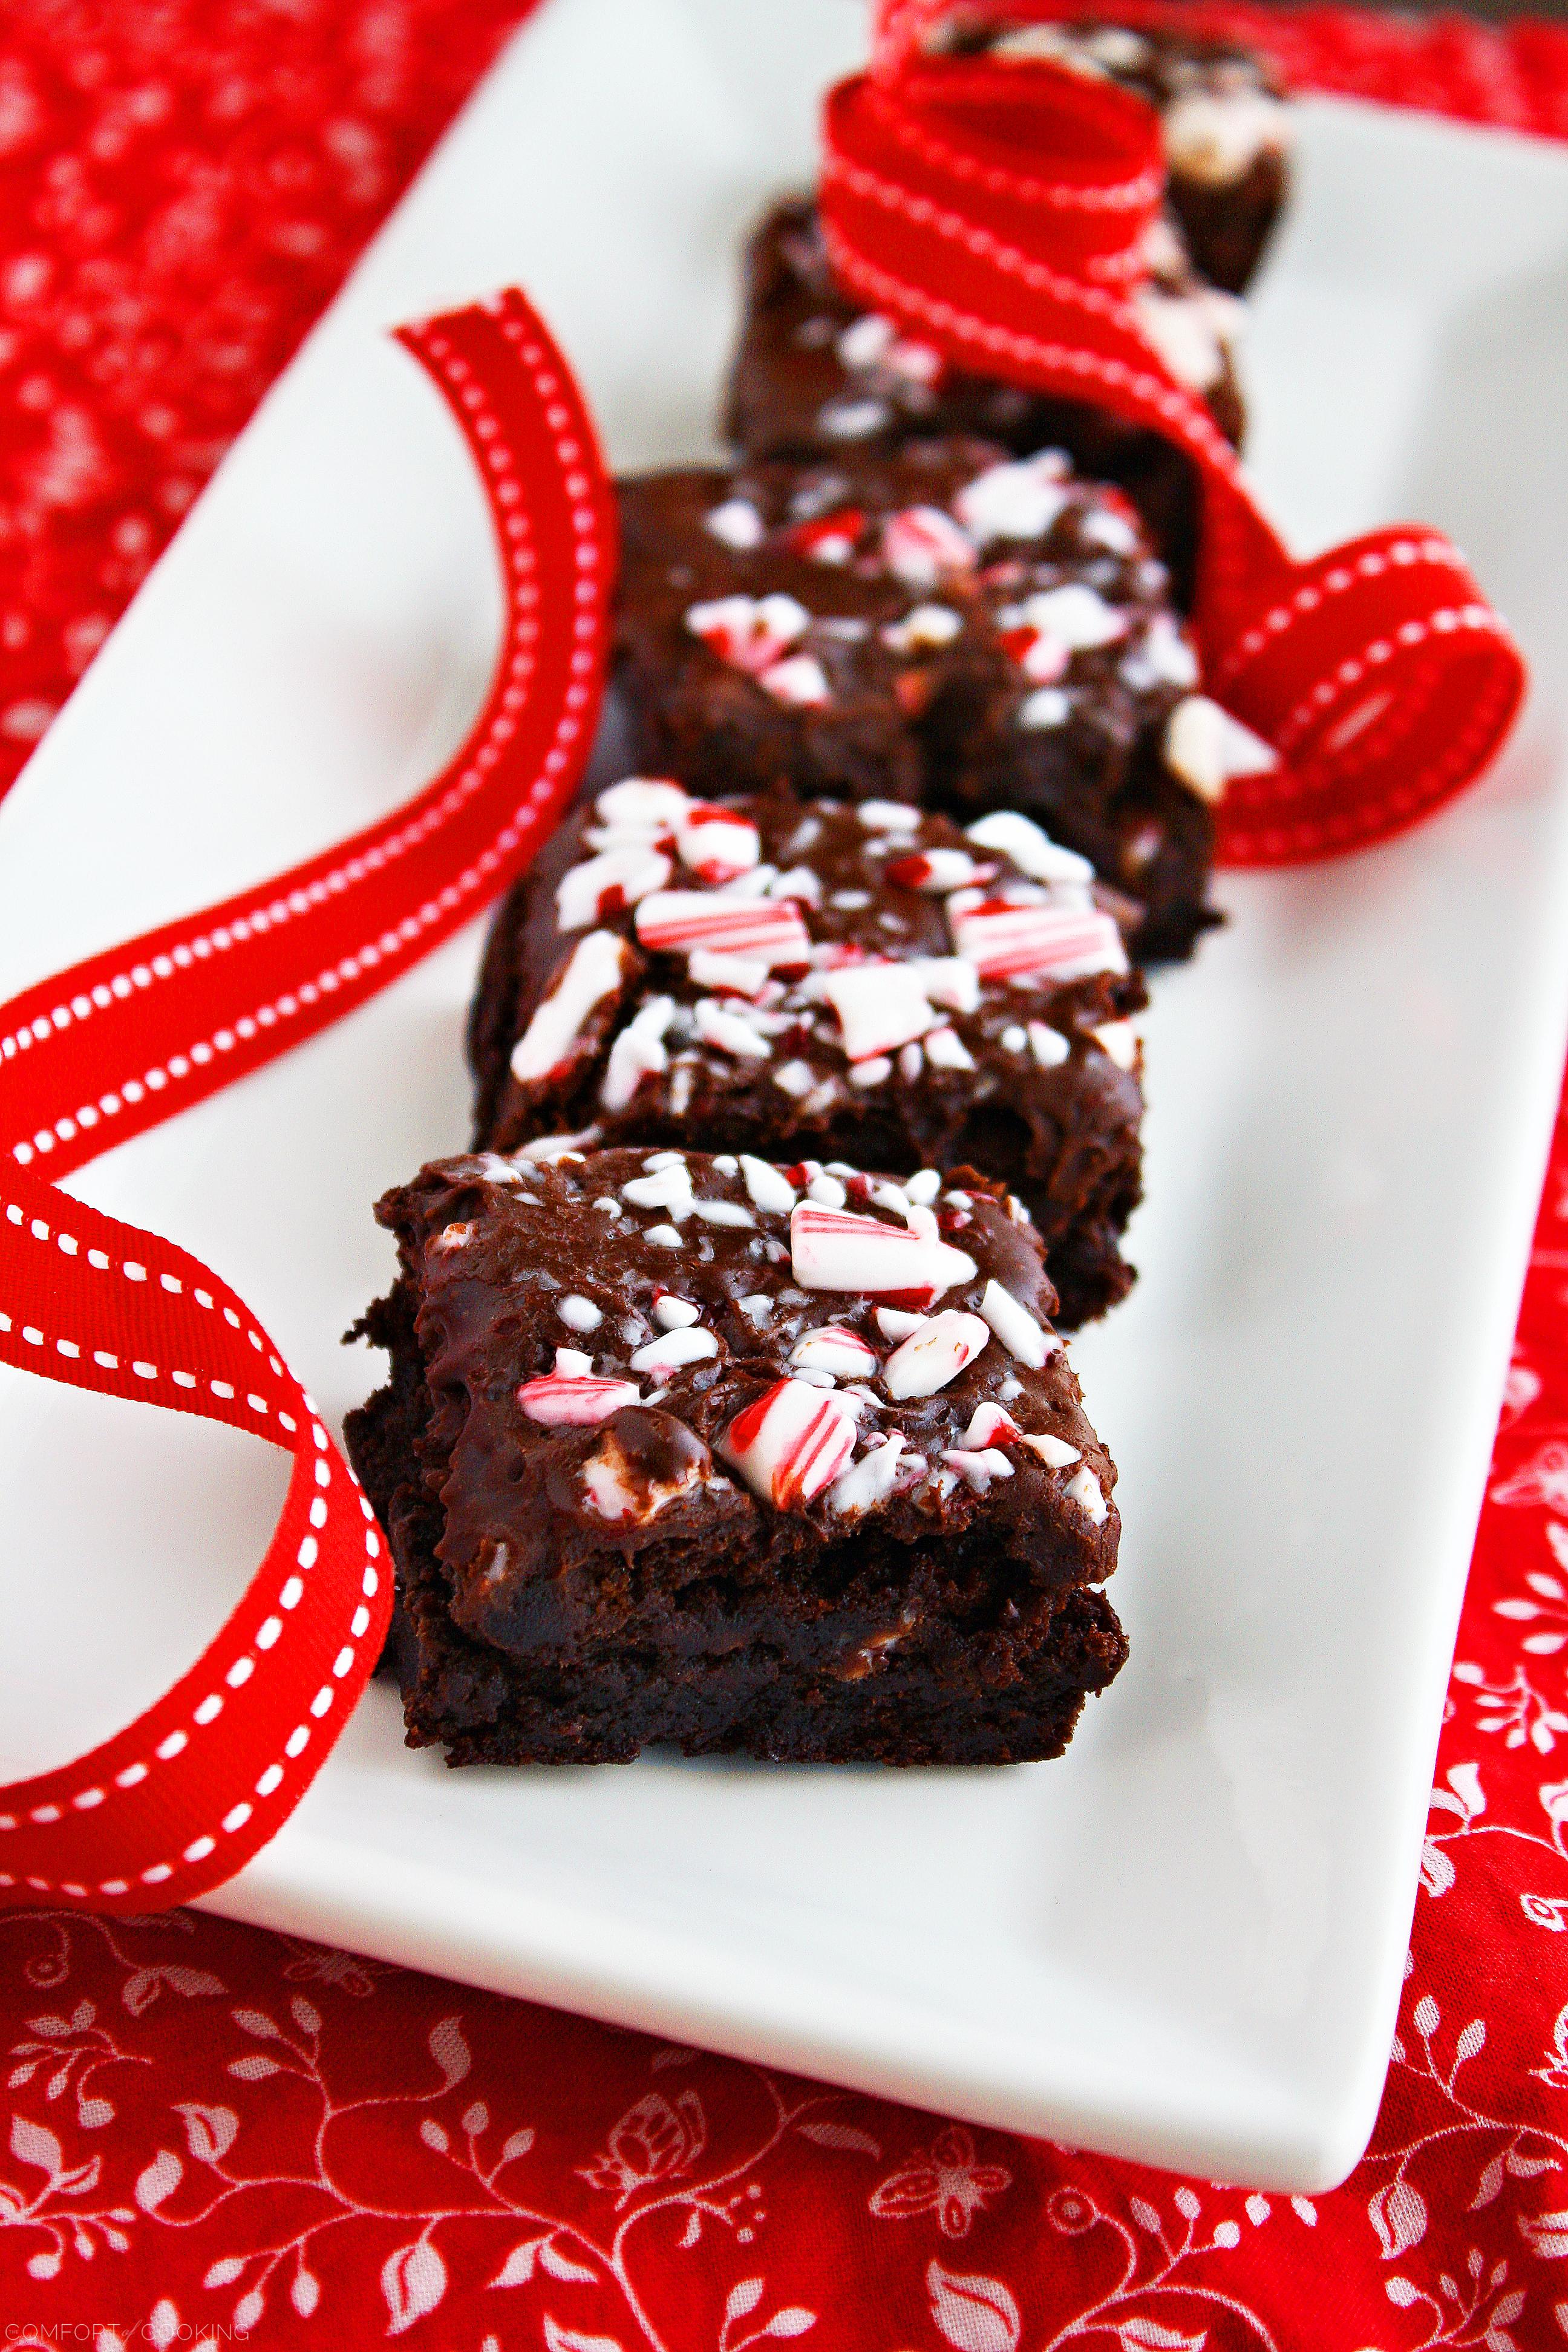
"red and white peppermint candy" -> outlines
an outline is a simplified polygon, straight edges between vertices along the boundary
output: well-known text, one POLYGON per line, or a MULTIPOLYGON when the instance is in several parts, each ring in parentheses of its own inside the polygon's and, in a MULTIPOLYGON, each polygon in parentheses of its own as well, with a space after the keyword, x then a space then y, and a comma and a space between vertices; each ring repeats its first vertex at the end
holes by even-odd
POLYGON ((762 1500, 783 1511, 800 1510, 839 1476, 853 1456, 858 1428, 852 1405, 839 1395, 798 1380, 785 1379, 773 1385, 731 1423, 716 1449, 762 1500))
POLYGON ((845 1055, 854 1062, 883 1054, 925 1034, 937 1019, 925 993, 918 969, 910 963, 869 961, 846 965, 825 974, 813 986, 832 1006, 839 1021, 845 1055))
POLYGON ((1070 582, 1054 588, 1039 591, 997 614, 998 625, 1005 629, 1022 628, 1036 631, 1065 646, 1070 651, 1093 649, 1119 641, 1128 634, 1128 615, 1083 582, 1070 582))
POLYGON ((943 1388, 984 1349, 992 1336, 989 1326, 976 1315, 948 1309, 931 1318, 897 1349, 883 1369, 883 1380, 889 1395, 897 1400, 931 1395, 943 1388))
POLYGON ((662 994, 647 1001, 612 1043, 600 1091, 602 1108, 613 1113, 626 1109, 647 1076, 661 1075, 668 1066, 668 1055, 662 1040, 677 1011, 673 999, 662 994))
POLYGON ((898 1479, 900 1460, 907 1442, 902 1433, 895 1432, 855 1463, 834 1485, 827 1499, 834 1513, 851 1517, 874 1507, 890 1494, 898 1479))
POLYGON ((1072 497, 1068 462, 1060 451, 1045 450, 1026 460, 995 465, 980 473, 955 496, 953 508, 965 530, 982 545, 999 539, 1026 540, 1044 537, 1072 497))
POLYGON ((978 1312, 1005 1347, 1019 1360, 1034 1370, 1041 1368, 1049 1355, 1059 1350, 1063 1343, 1056 1334, 1039 1322, 1017 1298, 994 1278, 987 1279, 978 1312))
POLYGON ((677 827, 677 844, 681 862, 714 887, 756 866, 760 857, 760 836, 754 824, 728 809, 707 803, 692 802, 677 827))
POLYGON ((639 1402, 640 1390, 635 1381, 595 1377, 586 1369, 592 1359, 575 1349, 558 1348, 554 1371, 521 1384, 517 1391, 518 1401, 527 1417, 545 1426, 595 1425, 623 1406, 639 1402))
POLYGON ((964 1449, 983 1449, 994 1445, 1018 1442, 1023 1434, 1016 1423, 1002 1406, 993 1402, 985 1402, 976 1407, 960 1442, 964 1449))
POLYGON ((866 514, 861 509, 846 508, 798 523, 786 534, 786 542, 795 552, 815 561, 834 565, 846 564, 853 554, 866 525, 866 514))
POLYGON ((758 683, 776 700, 791 708, 823 708, 833 699, 830 683, 819 659, 808 653, 796 653, 769 666, 761 673, 758 683))
POLYGON ((595 809, 601 824, 614 832, 658 836, 675 830, 684 822, 691 807, 689 794, 676 782, 667 779, 627 777, 596 795, 595 809))
POLYGON ((618 994, 625 982, 632 955, 626 942, 614 933, 596 929, 578 940, 567 962, 536 1009, 510 1056, 510 1074, 521 1084, 535 1082, 568 1066, 584 1048, 583 1025, 593 1010, 607 997, 618 994))
POLYGON ((994 1447, 977 1451, 955 1448, 943 1450, 940 1458, 979 1493, 984 1494, 995 1477, 1008 1478, 1014 1475, 1013 1466, 1003 1453, 994 1447))
POLYGON ((765 964, 770 969, 807 965, 811 952, 811 939, 793 901, 731 898, 700 891, 658 891, 638 903, 635 920, 638 940, 651 950, 679 952, 702 948, 765 964))
POLYGON ((686 626, 727 664, 758 677, 779 660, 807 627, 811 615, 797 600, 781 592, 759 599, 742 594, 695 604, 686 612, 686 626))
POLYGON ((1186 697, 1172 709, 1164 732, 1163 753, 1166 765, 1206 802, 1218 803, 1234 778, 1271 773, 1279 767, 1279 756, 1272 747, 1206 697, 1193 695, 1186 697))
POLYGON ((1001 640, 1005 650, 1032 684, 1053 684, 1064 677, 1070 667, 1070 648, 1059 638, 1039 628, 1025 625, 1003 632, 1001 640))
POLYGON ((957 952, 973 963, 984 982, 997 982, 1045 974, 1064 978, 1102 970, 1121 971, 1127 970, 1126 953, 1115 920, 1097 910, 1054 907, 1048 904, 1018 906, 993 898, 958 912, 949 908, 950 925, 957 952))
POLYGON ((942 580, 973 569, 977 551, 965 530, 943 509, 931 505, 919 505, 899 510, 888 518, 883 526, 881 547, 883 559, 895 576, 909 586, 922 589, 935 587, 942 580))
POLYGON ((634 840, 623 847, 611 848, 570 868, 556 887, 557 925, 563 933, 584 928, 665 887, 673 870, 668 856, 649 844, 634 840))
POLYGON ((964 829, 968 839, 980 846, 1005 854, 1019 870, 1035 881, 1056 885, 1091 884, 1095 874, 1090 861, 1054 842, 1037 824, 1016 812, 1001 810, 992 812, 964 829))
POLYGON ((941 846, 894 859, 884 868, 889 881, 899 887, 940 895, 968 886, 984 884, 993 878, 998 870, 994 863, 982 864, 965 851, 941 846))
POLYGON ((805 1333, 793 1348, 790 1361, 803 1370, 826 1372, 847 1379, 865 1378, 875 1372, 879 1358, 859 1334, 843 1325, 828 1324, 805 1333))
POLYGON ((972 1279, 976 1270, 973 1258, 935 1237, 874 1218, 806 1201, 796 1204, 791 1215, 792 1267, 795 1280, 802 1288, 912 1297, 920 1296, 925 1304, 957 1284, 972 1279))

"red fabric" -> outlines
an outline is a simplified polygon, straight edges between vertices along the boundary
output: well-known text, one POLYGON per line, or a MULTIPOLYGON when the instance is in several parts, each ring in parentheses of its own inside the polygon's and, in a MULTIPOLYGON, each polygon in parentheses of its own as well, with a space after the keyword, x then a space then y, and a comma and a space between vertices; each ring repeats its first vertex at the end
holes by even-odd
POLYGON ((303 1391, 239 1299, 208 1268, 155 1234, 117 1223, 57 1189, 67 1173, 296 1045, 391 982, 514 879, 553 828, 580 779, 600 710, 616 546, 615 505, 579 392, 538 317, 517 291, 400 331, 458 420, 489 501, 505 586, 508 623, 487 702, 468 739, 430 785, 381 821, 291 870, 38 982, 0 1010, 0 1133, 6 1168, 0 1239, 0 1360, 67 1384, 223 1421, 292 1451, 296 1464, 282 1518, 246 1594, 188 1675, 110 1740, 67 1766, 0 1789, 0 1908, 51 1896, 126 1913, 192 1899, 239 1871, 300 1800, 373 1669, 389 1624, 391 1587, 372 1509, 303 1391))
MULTIPOLYGON (((1373 2149, 1344 2189, 1315 2200, 1250 2197, 922 2116, 178 1911, 142 1923, 34 1912, 0 1915, 0 2022, 8 2060, 0 2151, 0 2314, 16 2343, 174 2344, 219 2329, 277 2347, 383 2342, 596 2352, 806 2339, 828 2352, 1008 2352, 1082 2341, 1099 2347, 1541 2347, 1568 2336, 1568 1706, 1562 1668, 1568 1625, 1568 1130, 1560 1130, 1456 1665, 1400 2037, 1373 2149)), ((203 478, 518 9, 405 0, 291 0, 290 5, 12 0, 0 41, 0 736, 16 763, 203 478)), ((1254 11, 1302 79, 1568 134, 1568 35, 1391 24, 1320 9, 1289 20, 1254 11)))

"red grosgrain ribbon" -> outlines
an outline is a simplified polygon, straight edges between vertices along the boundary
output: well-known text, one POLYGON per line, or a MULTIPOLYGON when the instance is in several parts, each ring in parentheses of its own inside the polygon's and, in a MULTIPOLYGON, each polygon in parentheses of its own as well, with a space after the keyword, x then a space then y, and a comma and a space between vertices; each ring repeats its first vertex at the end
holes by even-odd
POLYGON ((400 332, 458 415, 487 487, 502 558, 510 617, 484 715, 444 773, 388 819, 284 875, 39 983, 0 1012, 0 1360, 68 1383, 226 1422, 289 1450, 294 1472, 273 1541, 243 1601, 189 1673, 145 1715, 75 1764, 0 1790, 0 1906, 62 1902, 97 1910, 146 1910, 188 1900, 233 1874, 281 1825, 323 1760, 374 1665, 388 1621, 391 1577, 371 1508, 307 1396, 243 1301, 184 1250, 86 1206, 48 1181, 266 1063, 360 1004, 412 966, 516 876, 548 834, 577 782, 592 739, 602 684, 615 538, 613 509, 592 426, 566 365, 524 299, 514 293, 400 332))
POLYGON ((833 268, 854 293, 965 370, 1093 404, 1174 441, 1199 470, 1205 504, 1194 620, 1208 691, 1281 754, 1276 771, 1233 780, 1218 814, 1219 856, 1232 865, 1290 864, 1352 849, 1404 830, 1473 779, 1500 747, 1522 698, 1526 671, 1513 641, 1449 542, 1422 525, 1382 529, 1301 564, 1293 561, 1258 508, 1240 464, 1201 398, 1175 380, 1141 329, 1128 297, 1143 274, 1142 244, 1165 185, 1156 115, 1139 98, 1048 64, 921 55, 918 36, 933 11, 925 0, 904 0, 884 11, 873 71, 839 83, 825 101, 821 220, 833 268))

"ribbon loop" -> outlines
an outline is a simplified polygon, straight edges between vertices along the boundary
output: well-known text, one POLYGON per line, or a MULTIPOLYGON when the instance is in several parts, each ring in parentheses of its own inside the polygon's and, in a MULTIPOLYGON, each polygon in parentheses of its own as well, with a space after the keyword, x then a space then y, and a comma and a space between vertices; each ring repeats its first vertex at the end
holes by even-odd
POLYGON ((514 293, 402 332, 467 435, 488 494, 502 563, 509 621, 482 718, 456 758, 427 789, 380 824, 288 873, 35 985, 0 1011, 0 1360, 71 1385, 222 1421, 289 1450, 294 1472, 273 1539, 241 1602, 186 1675, 146 1713, 75 1764, 0 1789, 0 1907, 50 1900, 99 1910, 145 1910, 187 1901, 233 1874, 279 1827, 318 1769, 375 1663, 391 1610, 391 1579, 372 1511, 307 1394, 246 1304, 200 1262, 160 1237, 106 1216, 47 1182, 279 1055, 389 984, 509 884, 548 835, 574 787, 591 745, 602 688, 615 545, 614 509, 591 425, 565 363, 522 297, 514 293))
POLYGON ((820 218, 834 271, 853 293, 962 369, 1098 406, 1173 441, 1198 471, 1204 496, 1194 624, 1207 689, 1279 753, 1275 772, 1234 782, 1216 818, 1220 860, 1250 865, 1294 862, 1361 847, 1412 824, 1475 778, 1502 743, 1524 693, 1525 667, 1510 635, 1447 541, 1423 526, 1394 528, 1298 564, 1279 539, 1204 401, 1175 379, 1143 330, 1133 298, 1145 272, 1143 240, 1164 188, 1155 114, 1138 98, 1048 62, 920 56, 917 37, 930 10, 899 0, 885 9, 875 70, 837 84, 825 101, 820 218))

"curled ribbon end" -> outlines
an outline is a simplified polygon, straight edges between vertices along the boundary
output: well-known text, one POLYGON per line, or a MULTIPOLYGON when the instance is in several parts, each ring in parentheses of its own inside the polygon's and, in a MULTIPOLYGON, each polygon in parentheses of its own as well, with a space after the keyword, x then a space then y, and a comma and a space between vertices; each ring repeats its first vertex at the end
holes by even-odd
POLYGON ((1211 668, 1210 691, 1281 754, 1277 771, 1235 780, 1219 814, 1217 855, 1221 863, 1237 866, 1300 863, 1367 847, 1419 822, 1474 780, 1500 750, 1523 699, 1528 674, 1518 647, 1447 539, 1422 527, 1405 526, 1373 533, 1293 569, 1238 622, 1211 668))

